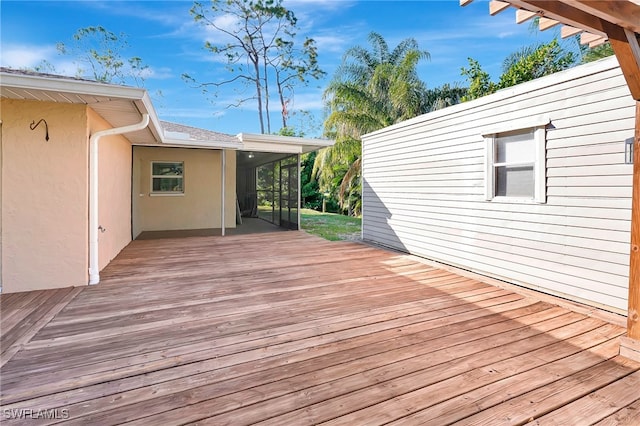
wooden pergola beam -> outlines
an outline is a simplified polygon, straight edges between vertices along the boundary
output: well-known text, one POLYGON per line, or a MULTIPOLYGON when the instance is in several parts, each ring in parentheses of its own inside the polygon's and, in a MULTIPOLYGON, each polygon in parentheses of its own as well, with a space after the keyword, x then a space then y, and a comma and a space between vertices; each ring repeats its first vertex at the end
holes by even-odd
POLYGON ((508 0, 513 6, 523 8, 532 11, 537 11, 539 15, 552 19, 557 20, 567 25, 584 29, 591 33, 606 37, 606 33, 602 26, 602 21, 597 17, 574 7, 561 0, 508 0))
POLYGON ((640 101, 640 45, 636 34, 619 26, 603 20, 602 24, 607 33, 609 41, 615 53, 632 95, 636 101, 640 101))
POLYGON ((632 359, 640 360, 640 100, 636 104, 636 117, 634 141, 633 191, 632 198, 631 244, 630 257, 629 290, 627 325, 627 335, 621 339, 620 354, 632 359))
POLYGON ((637 33, 640 33, 640 9, 630 1, 592 0, 562 0, 563 2, 592 15, 637 33))

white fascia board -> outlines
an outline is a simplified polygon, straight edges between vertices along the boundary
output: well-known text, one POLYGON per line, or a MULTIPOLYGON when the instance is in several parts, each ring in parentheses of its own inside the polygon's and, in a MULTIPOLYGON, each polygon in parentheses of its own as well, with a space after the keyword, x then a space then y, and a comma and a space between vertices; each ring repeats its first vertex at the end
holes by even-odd
POLYGON ((211 141, 206 141, 190 139, 166 138, 166 137, 162 139, 162 144, 165 144, 175 146, 180 146, 196 148, 221 149, 228 149, 237 150, 243 148, 242 144, 235 142, 211 141))
POLYGON ((243 151, 279 152, 302 153, 313 151, 322 148, 335 145, 335 140, 318 139, 283 136, 275 135, 255 134, 241 133, 236 136, 244 146, 243 151))
POLYGON ((303 152, 301 145, 287 144, 280 144, 257 142, 243 142, 241 150, 244 151, 267 152, 272 153, 283 153, 298 154, 303 152))
POLYGON ((148 127, 153 134, 157 141, 162 141, 162 136, 163 130, 156 112, 150 97, 148 93, 144 88, 144 93, 141 100, 136 103, 138 110, 142 113, 148 113, 150 120, 148 127))
POLYGON ((13 87, 28 90, 45 90, 61 92, 67 92, 85 95, 130 99, 131 100, 142 100, 147 92, 145 89, 111 84, 54 77, 23 75, 22 74, 0 73, 0 86, 13 87))

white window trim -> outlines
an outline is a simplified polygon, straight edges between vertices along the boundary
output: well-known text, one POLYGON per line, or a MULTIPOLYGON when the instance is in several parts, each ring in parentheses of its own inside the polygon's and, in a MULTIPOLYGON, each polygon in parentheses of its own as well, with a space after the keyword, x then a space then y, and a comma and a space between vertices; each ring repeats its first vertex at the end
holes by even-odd
MULTIPOLYGON (((535 203, 542 204, 546 203, 546 123, 541 126, 529 126, 516 129, 510 128, 506 130, 483 135, 485 140, 485 197, 486 201, 517 203, 535 203), (534 171, 534 198, 495 196, 495 168, 499 163, 494 163, 495 153, 494 154, 496 134, 503 133, 508 131, 527 130, 534 129, 535 156, 534 171)), ((521 164, 532 164, 529 162, 521 164)))
POLYGON ((185 192, 184 169, 184 161, 158 160, 151 160, 150 175, 151 176, 150 183, 150 191, 149 196, 155 197, 156 196, 184 196, 185 192), (168 178, 166 177, 182 179, 182 192, 170 191, 154 191, 153 186, 154 178, 168 178), (181 176, 176 176, 154 175, 153 172, 153 166, 157 163, 178 163, 182 164, 182 171, 183 171, 181 176))

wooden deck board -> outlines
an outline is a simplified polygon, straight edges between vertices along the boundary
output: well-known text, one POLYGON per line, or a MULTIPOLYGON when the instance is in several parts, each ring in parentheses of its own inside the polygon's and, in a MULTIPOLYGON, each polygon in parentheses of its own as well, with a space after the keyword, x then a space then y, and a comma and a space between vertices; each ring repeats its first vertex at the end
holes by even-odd
MULTIPOLYGON (((640 403, 636 394, 623 395, 624 390, 638 385, 640 364, 618 357, 618 339, 624 328, 532 297, 430 266, 407 256, 354 243, 333 243, 299 232, 269 234, 134 241, 103 271, 100 285, 80 289, 0 295, 3 325, 1 338, 10 353, 1 369, 0 401, 3 410, 40 409, 67 409, 67 424, 230 424, 382 424, 391 421, 404 424, 514 424, 528 421, 613 424, 617 421, 634 424, 640 403)), ((40 419, 39 425, 60 421, 40 419)))

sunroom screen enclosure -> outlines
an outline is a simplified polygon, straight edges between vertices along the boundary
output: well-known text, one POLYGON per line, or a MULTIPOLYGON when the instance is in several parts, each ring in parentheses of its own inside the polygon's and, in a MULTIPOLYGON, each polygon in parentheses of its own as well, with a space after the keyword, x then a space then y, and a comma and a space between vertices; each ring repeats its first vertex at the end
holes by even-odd
MULTIPOLYGON (((256 217, 285 228, 295 230, 299 229, 298 211, 299 179, 299 156, 295 154, 260 164, 238 168, 238 193, 239 207, 244 217, 256 217)), ((242 156, 247 156, 247 161, 255 158, 257 163, 261 157, 267 158, 268 154, 260 153, 241 153, 242 156)), ((239 159, 239 164, 244 163, 243 159, 239 159)))
POLYGON ((268 163, 257 167, 256 172, 258 217, 275 224, 290 229, 298 230, 298 156, 294 155, 281 160, 268 163))

